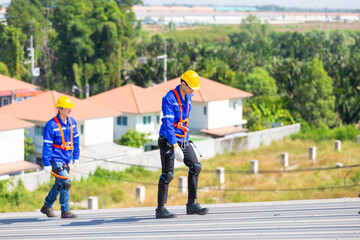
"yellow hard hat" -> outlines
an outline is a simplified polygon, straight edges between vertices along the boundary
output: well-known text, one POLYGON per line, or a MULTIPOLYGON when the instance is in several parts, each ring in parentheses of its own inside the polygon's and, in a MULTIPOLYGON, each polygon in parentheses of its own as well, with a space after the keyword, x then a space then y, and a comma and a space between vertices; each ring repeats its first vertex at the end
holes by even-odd
POLYGON ((64 96, 60 97, 57 101, 56 108, 60 107, 65 108, 73 108, 74 106, 74 105, 68 97, 64 96))
POLYGON ((199 90, 200 88, 200 80, 199 76, 196 72, 192 70, 188 70, 188 71, 181 75, 181 79, 185 81, 191 89, 195 90, 199 90))

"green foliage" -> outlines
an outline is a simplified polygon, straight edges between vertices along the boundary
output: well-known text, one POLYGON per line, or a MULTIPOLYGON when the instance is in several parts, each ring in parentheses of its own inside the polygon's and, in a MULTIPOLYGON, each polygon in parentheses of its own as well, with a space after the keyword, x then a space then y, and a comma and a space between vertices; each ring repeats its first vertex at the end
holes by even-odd
POLYGON ((145 146, 145 145, 150 143, 150 141, 151 140, 147 139, 147 134, 143 133, 140 133, 133 129, 129 129, 118 141, 118 144, 127 146, 136 147, 140 147, 144 148, 145 146))
POLYGON ((302 126, 301 130, 299 133, 291 135, 291 139, 313 140, 317 142, 325 140, 342 140, 342 141, 346 140, 353 141, 357 141, 357 137, 360 133, 360 130, 358 130, 352 125, 345 125, 341 127, 330 129, 323 125, 321 128, 305 126, 302 126))
POLYGON ((302 116, 309 124, 313 124, 317 126, 324 124, 327 126, 335 126, 335 114, 334 110, 335 104, 335 98, 332 94, 333 90, 332 81, 325 70, 324 70, 322 62, 319 59, 315 58, 307 62, 304 67, 303 74, 299 80, 299 84, 295 86, 294 90, 295 92, 294 100, 297 108, 302 116))
POLYGON ((26 35, 22 33, 20 29, 9 26, 4 25, 0 25, 0 62, 6 63, 9 72, 12 77, 19 79, 26 78, 27 74, 23 64, 24 60, 24 52, 26 37, 26 35))
POLYGON ((24 144, 24 154, 25 154, 24 158, 27 159, 27 157, 31 154, 35 152, 34 150, 35 148, 33 139, 31 137, 27 137, 25 136, 29 133, 28 132, 26 129, 24 132, 25 137, 24 144))
POLYGON ((246 127, 251 131, 257 131, 278 126, 279 125, 285 125, 294 124, 295 122, 293 118, 288 110, 283 108, 281 104, 276 102, 267 101, 262 103, 257 104, 253 103, 251 104, 252 108, 250 112, 248 108, 245 108, 244 113, 248 121, 246 127))
POLYGON ((253 94, 254 98, 262 96, 266 96, 269 98, 273 98, 277 96, 277 88, 275 79, 269 75, 269 73, 265 70, 259 67, 255 67, 251 73, 241 81, 240 82, 239 87, 244 90, 253 94))
POLYGON ((8 68, 6 64, 2 62, 0 62, 0 74, 7 76, 11 76, 10 75, 8 68))

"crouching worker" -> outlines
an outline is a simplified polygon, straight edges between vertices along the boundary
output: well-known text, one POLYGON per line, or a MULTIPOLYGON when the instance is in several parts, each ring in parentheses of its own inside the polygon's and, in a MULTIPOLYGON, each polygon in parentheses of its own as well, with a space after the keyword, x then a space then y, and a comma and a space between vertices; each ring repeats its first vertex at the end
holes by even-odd
MULTIPOLYGON (((57 101, 56 107, 59 113, 53 118, 46 123, 44 130, 42 160, 44 165, 44 169, 48 174, 51 170, 56 174, 63 177, 68 178, 70 169, 69 164, 72 158, 74 161, 74 165, 78 167, 79 161, 79 138, 76 121, 69 116, 74 105, 68 97, 62 96, 57 101)), ((55 182, 53 186, 45 199, 44 204, 41 209, 41 212, 49 217, 56 217, 56 215, 53 211, 52 207, 58 196, 60 194, 59 200, 61 207, 61 218, 77 218, 77 215, 71 212, 68 204, 69 198, 69 190, 71 186, 71 182, 70 179, 63 179, 59 177, 55 177, 55 182)))
POLYGON ((174 179, 174 159, 183 163, 189 167, 188 180, 188 201, 186 207, 186 214, 198 214, 203 215, 209 212, 209 208, 202 208, 199 204, 194 201, 197 199, 197 188, 199 175, 201 171, 201 166, 194 151, 193 146, 189 144, 188 125, 188 119, 191 108, 191 100, 194 91, 200 89, 200 78, 196 72, 190 70, 181 75, 180 84, 176 88, 168 92, 162 99, 162 109, 163 115, 161 128, 159 134, 158 146, 160 150, 162 169, 162 173, 159 180, 158 187, 158 206, 156 210, 156 218, 169 218, 176 217, 176 215, 168 211, 164 206, 167 201, 168 190, 170 182, 174 179))

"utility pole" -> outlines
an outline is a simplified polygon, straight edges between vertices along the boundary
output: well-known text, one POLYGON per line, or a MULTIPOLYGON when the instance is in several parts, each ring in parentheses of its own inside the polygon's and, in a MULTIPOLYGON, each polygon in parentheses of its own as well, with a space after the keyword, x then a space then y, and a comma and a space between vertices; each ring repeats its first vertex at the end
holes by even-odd
POLYGON ((31 84, 34 84, 35 80, 35 77, 38 77, 40 74, 40 70, 39 68, 34 66, 35 65, 34 54, 33 39, 33 35, 31 35, 30 38, 30 48, 27 48, 27 51, 29 51, 29 54, 28 54, 31 58, 31 60, 30 61, 26 61, 25 64, 27 64, 31 63, 31 69, 30 73, 31 77, 31 84))
MULTIPOLYGON (((72 92, 74 97, 75 95, 75 90, 80 91, 78 92, 84 93, 84 91, 82 89, 75 85, 73 85, 72 88, 72 92)), ((90 87, 88 83, 86 84, 85 85, 85 98, 89 98, 89 91, 90 87)))
POLYGON ((166 39, 164 42, 164 55, 157 56, 158 59, 164 59, 164 67, 163 78, 163 82, 166 82, 167 80, 167 52, 166 47, 167 49, 166 39))
POLYGON ((167 51, 166 46, 167 48, 166 42, 166 38, 164 41, 164 69, 163 78, 165 83, 167 80, 167 51))

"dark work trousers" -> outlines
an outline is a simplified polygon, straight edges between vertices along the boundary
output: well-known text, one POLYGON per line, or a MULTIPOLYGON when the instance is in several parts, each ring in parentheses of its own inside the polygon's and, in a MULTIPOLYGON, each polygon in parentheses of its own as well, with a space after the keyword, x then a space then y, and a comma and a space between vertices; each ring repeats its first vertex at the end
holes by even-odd
MULTIPOLYGON (((171 176, 174 177, 174 166, 175 156, 173 147, 166 138, 160 136, 158 140, 158 145, 160 149, 161 160, 162 168, 162 173, 159 180, 158 189, 158 209, 162 209, 167 201, 167 199, 169 184, 172 180, 171 176)), ((189 167, 188 180, 188 203, 194 202, 197 197, 198 174, 193 171, 195 164, 201 171, 201 166, 195 153, 192 145, 188 143, 179 143, 179 147, 183 147, 182 148, 184 155, 184 161, 185 165, 189 167)))

